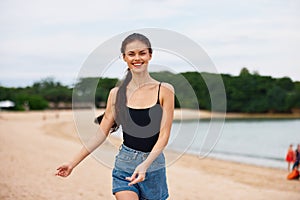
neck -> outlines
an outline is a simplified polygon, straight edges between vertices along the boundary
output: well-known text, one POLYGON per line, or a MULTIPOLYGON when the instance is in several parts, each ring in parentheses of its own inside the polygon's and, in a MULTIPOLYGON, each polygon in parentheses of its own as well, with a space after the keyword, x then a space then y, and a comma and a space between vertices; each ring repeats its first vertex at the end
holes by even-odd
POLYGON ((131 82, 132 86, 136 88, 141 87, 146 84, 153 82, 155 80, 153 80, 148 72, 144 73, 142 73, 136 74, 137 73, 132 73, 132 78, 131 82))

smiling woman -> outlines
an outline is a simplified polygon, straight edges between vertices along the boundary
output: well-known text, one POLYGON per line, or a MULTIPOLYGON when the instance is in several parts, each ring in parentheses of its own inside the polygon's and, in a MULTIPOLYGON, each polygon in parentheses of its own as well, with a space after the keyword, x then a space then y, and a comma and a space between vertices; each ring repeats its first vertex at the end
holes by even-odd
POLYGON ((169 195, 166 178, 165 159, 163 151, 168 142, 173 119, 174 107, 174 90, 173 86, 167 83, 161 83, 151 77, 148 71, 148 64, 152 57, 152 51, 151 44, 148 38, 141 34, 137 33, 133 33, 124 39, 121 48, 121 52, 128 68, 126 77, 121 84, 110 91, 104 116, 102 117, 97 135, 69 162, 58 167, 56 175, 64 177, 68 176, 77 165, 88 155, 104 142, 112 127, 121 125, 123 132, 123 143, 116 158, 112 174, 113 178, 113 186, 112 191, 117 200, 159 199, 167 199, 169 195))
POLYGON ((128 47, 126 48, 130 49, 123 57, 125 61, 126 62, 127 62, 129 68, 132 69, 136 68, 147 67, 152 55, 153 54, 149 53, 149 49, 145 46, 145 44, 139 41, 135 41, 127 45, 128 47))

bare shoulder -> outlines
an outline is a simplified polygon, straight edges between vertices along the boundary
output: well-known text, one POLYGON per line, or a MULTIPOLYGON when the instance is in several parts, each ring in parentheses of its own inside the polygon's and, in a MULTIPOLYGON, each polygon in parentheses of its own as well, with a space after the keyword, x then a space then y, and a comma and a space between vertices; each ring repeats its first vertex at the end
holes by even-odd
POLYGON ((115 87, 111 89, 109 93, 109 97, 108 97, 112 102, 116 102, 115 101, 117 94, 117 93, 119 89, 119 87, 115 87))
POLYGON ((110 95, 115 96, 117 93, 119 89, 119 87, 115 87, 110 90, 110 95))
POLYGON ((162 82, 161 85, 161 89, 165 91, 163 92, 170 93, 174 94, 175 92, 173 85, 170 84, 165 82, 162 82))
POLYGON ((167 110, 172 111, 170 110, 174 109, 174 101, 175 93, 174 88, 171 84, 163 82, 161 85, 161 90, 160 101, 162 106, 168 108, 167 110))

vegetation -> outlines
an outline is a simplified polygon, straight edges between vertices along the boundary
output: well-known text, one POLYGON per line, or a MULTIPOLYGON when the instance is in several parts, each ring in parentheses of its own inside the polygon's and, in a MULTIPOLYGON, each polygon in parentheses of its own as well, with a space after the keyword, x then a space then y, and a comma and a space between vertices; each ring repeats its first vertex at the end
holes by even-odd
MULTIPOLYGON (((252 74, 244 67, 238 76, 234 76, 226 74, 217 74, 190 72, 175 74, 168 72, 158 72, 150 74, 155 78, 161 81, 168 82, 174 86, 176 94, 176 98, 175 107, 188 108, 194 109, 197 108, 208 110, 212 110, 212 97, 220 100, 213 110, 218 112, 226 106, 227 112, 258 113, 265 113, 269 112, 278 113, 288 113, 294 110, 300 110, 300 82, 293 82, 289 77, 277 78, 273 78, 269 76, 261 76, 257 73, 252 74), (226 95, 226 101, 221 101, 220 94, 222 94, 222 84, 216 84, 220 77, 222 78, 226 95)), ((72 101, 73 88, 64 86, 50 78, 34 83, 31 87, 21 88, 12 88, 0 87, 0 100, 10 100, 15 102, 16 106, 9 109, 18 110, 25 110, 28 106, 31 110, 52 109, 62 108, 61 103, 68 104, 70 109, 72 101)), ((96 107, 105 107, 105 103, 110 90, 115 86, 118 81, 117 79, 103 78, 83 78, 73 87, 77 89, 73 95, 73 99, 76 98, 83 102, 87 101, 96 102, 96 107), (88 98, 90 95, 93 99, 88 98), (91 85, 95 87, 94 90, 91 85)))

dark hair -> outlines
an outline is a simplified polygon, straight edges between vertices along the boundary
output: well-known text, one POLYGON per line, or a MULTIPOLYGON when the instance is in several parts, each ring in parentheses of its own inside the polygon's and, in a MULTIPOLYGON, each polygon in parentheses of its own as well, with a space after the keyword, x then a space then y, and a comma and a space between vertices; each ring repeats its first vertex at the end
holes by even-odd
POLYGON ((145 44, 148 48, 150 54, 152 54, 153 51, 151 47, 151 44, 148 38, 145 36, 141 34, 137 33, 134 33, 130 35, 125 38, 122 43, 121 48, 121 50, 120 48, 122 54, 124 55, 125 54, 125 50, 127 45, 128 44, 134 41, 139 41, 145 44))
MULTIPOLYGON (((94 119, 94 123, 101 125, 100 124, 105 114, 105 111, 104 113, 100 115, 94 119)), ((116 123, 116 121, 111 128, 109 132, 111 133, 117 131, 119 127, 116 123)))
MULTIPOLYGON (((128 67, 127 72, 127 73, 124 79, 124 80, 119 83, 119 88, 116 96, 115 109, 115 122, 113 126, 111 127, 110 132, 114 132, 118 129, 120 124, 126 120, 125 114, 126 110, 125 110, 127 102, 126 90, 127 86, 131 80, 132 78, 132 74, 129 68, 128 67)), ((121 52, 124 57, 127 44, 128 44, 134 41, 139 41, 145 44, 148 48, 150 54, 152 54, 153 50, 152 50, 150 41, 147 37, 141 34, 137 33, 133 33, 125 38, 122 43, 121 48, 121 52)), ((98 124, 100 124, 102 119, 104 115, 104 112, 103 114, 97 117, 94 122, 98 124)))
MULTIPOLYGON (((126 115, 126 110, 125 110, 127 102, 126 90, 128 85, 132 78, 132 74, 129 68, 128 67, 127 72, 127 73, 123 81, 120 83, 116 98, 115 109, 116 117, 116 121, 119 126, 123 120, 126 120, 125 113, 126 115)), ((126 46, 130 43, 134 41, 139 41, 145 44, 148 48, 150 54, 152 54, 153 50, 152 52, 151 44, 148 38, 145 36, 141 34, 137 33, 133 33, 125 38, 122 43, 121 49, 121 53, 124 55, 125 54, 126 46)))

